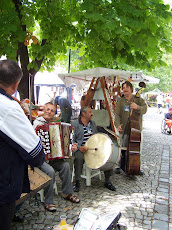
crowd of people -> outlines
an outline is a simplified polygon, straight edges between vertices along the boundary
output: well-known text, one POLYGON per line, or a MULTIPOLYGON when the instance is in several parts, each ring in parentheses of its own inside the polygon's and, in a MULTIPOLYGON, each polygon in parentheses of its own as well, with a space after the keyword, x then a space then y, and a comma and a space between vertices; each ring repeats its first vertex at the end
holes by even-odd
MULTIPOLYGON (((80 192, 80 183, 82 170, 84 162, 84 154, 88 149, 85 145, 86 141, 94 134, 98 132, 96 124, 92 119, 93 114, 92 109, 89 105, 82 104, 78 119, 71 121, 71 107, 67 99, 58 96, 43 106, 43 113, 34 120, 32 125, 19 104, 14 99, 11 95, 15 93, 22 77, 22 71, 18 64, 10 60, 2 60, 0 63, 0 124, 0 166, 1 170, 0 187, 0 225, 2 230, 6 230, 10 229, 10 223, 14 217, 16 200, 18 200, 23 192, 30 193, 28 173, 28 165, 39 168, 53 179, 45 189, 45 197, 44 206, 46 210, 52 212, 56 211, 56 205, 54 201, 53 185, 56 180, 55 173, 57 170, 62 183, 62 194, 63 198, 74 203, 79 203, 80 199, 73 192, 80 192), (55 159, 45 162, 44 145, 36 134, 35 130, 38 125, 43 125, 52 122, 56 113, 57 104, 60 106, 61 114, 61 121, 71 123, 74 129, 71 149, 73 153, 75 176, 74 186, 71 181, 71 175, 69 163, 63 159, 55 159)), ((142 129, 142 115, 146 113, 148 107, 142 98, 136 98, 133 94, 133 86, 128 80, 122 84, 123 97, 118 101, 115 112, 115 124, 118 132, 121 133, 122 145, 127 147, 128 134, 129 130, 128 121, 131 111, 133 115, 139 122, 142 129)), ((115 186, 111 183, 110 178, 113 174, 113 169, 109 169, 104 172, 105 180, 104 185, 108 190, 115 191, 115 186)))

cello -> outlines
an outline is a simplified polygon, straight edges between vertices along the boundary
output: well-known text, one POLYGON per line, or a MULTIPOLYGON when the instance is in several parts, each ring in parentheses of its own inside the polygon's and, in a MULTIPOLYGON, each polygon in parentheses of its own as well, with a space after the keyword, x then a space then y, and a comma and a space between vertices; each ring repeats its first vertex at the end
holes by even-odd
MULTIPOLYGON (((130 112, 129 118, 129 122, 130 126, 129 131, 128 143, 126 155, 125 160, 125 171, 127 175, 138 175, 140 172, 140 152, 141 136, 141 132, 139 122, 137 118, 133 116, 133 108, 130 112)), ((142 88, 140 89, 139 89, 135 96, 134 101, 135 103, 136 98, 139 98, 140 96, 140 95, 146 87, 146 85, 144 82, 140 82, 139 85, 142 88)))

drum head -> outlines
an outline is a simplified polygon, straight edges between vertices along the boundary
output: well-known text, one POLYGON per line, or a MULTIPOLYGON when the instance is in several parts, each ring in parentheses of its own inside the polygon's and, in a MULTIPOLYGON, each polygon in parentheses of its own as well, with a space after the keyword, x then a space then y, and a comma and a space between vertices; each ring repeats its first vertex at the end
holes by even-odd
POLYGON ((113 144, 110 138, 106 134, 102 133, 99 133, 92 135, 87 141, 85 145, 87 148, 88 146, 88 151, 84 153, 84 156, 86 164, 89 168, 93 169, 97 169, 104 165, 106 163, 110 156, 112 152, 112 146, 113 144))

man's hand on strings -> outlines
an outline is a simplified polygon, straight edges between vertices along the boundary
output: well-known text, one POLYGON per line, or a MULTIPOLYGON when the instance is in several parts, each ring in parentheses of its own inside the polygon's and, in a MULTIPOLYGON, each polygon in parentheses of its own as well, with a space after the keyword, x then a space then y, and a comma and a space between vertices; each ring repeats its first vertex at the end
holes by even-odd
POLYGON ((122 126, 124 125, 122 124, 118 126, 117 131, 119 132, 123 132, 122 126))
POLYGON ((39 110, 36 112, 38 113, 38 117, 40 117, 44 115, 44 111, 45 105, 37 105, 39 106, 39 110))
POLYGON ((138 109, 138 105, 136 103, 132 102, 130 105, 130 109, 134 109, 137 110, 138 109))

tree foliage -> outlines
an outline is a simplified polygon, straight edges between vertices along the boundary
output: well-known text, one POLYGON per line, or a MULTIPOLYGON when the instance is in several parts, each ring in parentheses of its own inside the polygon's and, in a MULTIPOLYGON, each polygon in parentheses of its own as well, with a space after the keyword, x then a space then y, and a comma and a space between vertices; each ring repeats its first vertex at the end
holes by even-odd
POLYGON ((166 54, 165 54, 163 58, 164 62, 168 63, 167 64, 166 66, 157 67, 150 72, 147 71, 147 74, 155 77, 160 79, 160 80, 159 84, 153 85, 151 85, 147 87, 147 91, 152 90, 156 88, 160 89, 162 92, 167 93, 171 91, 172 91, 172 71, 171 73, 172 67, 172 55, 166 54))
POLYGON ((116 66, 118 68, 121 64, 125 63, 131 66, 138 68, 144 69, 148 68, 152 69, 156 66, 160 66, 164 64, 162 60, 163 52, 171 52, 171 40, 170 42, 171 35, 169 27, 167 24, 170 20, 170 13, 167 11, 168 7, 163 5, 161 1, 113 1, 109 10, 108 1, 104 1, 98 8, 99 2, 98 0, 96 1, 86 1, 84 8, 88 11, 85 15, 88 19, 85 26, 84 31, 89 31, 86 37, 86 57, 92 60, 97 60, 98 65, 104 65, 112 67, 116 66))
POLYGON ((75 60, 75 68, 82 69, 99 66, 117 68, 122 68, 124 63, 130 66, 141 69, 152 69, 156 67, 166 65, 162 57, 164 52, 172 53, 171 34, 171 28, 170 26, 172 14, 168 5, 164 5, 163 0, 70 0, 8 0, 0 2, 0 55, 6 55, 8 58, 20 61, 24 76, 20 84, 19 89, 23 97, 28 97, 28 79, 30 73, 34 77, 37 72, 41 69, 47 69, 51 71, 57 60, 67 60, 67 53, 69 48, 75 53, 75 57, 78 56, 75 60))

